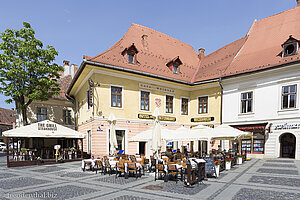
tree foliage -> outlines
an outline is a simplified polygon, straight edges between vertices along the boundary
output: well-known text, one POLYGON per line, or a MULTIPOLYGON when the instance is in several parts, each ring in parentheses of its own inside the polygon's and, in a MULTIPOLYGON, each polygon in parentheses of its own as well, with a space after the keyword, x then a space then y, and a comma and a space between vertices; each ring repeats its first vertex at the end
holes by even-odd
POLYGON ((19 30, 6 29, 0 36, 2 40, 0 44, 0 93, 1 93, 10 98, 6 100, 7 104, 15 100, 17 112, 23 116, 23 124, 26 125, 27 121, 26 110, 29 104, 34 100, 40 100, 44 101, 55 94, 59 94, 60 89, 59 89, 57 81, 60 78, 59 71, 63 71, 63 68, 54 63, 55 58, 58 54, 54 47, 50 46, 43 47, 43 43, 39 40, 35 38, 35 32, 27 22, 23 22, 24 27, 19 30))

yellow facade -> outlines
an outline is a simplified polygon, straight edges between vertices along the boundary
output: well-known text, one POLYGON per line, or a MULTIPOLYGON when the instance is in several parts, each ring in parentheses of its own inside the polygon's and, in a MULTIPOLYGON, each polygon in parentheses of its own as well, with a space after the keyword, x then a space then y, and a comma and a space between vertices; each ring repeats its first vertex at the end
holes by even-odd
POLYGON ((202 122, 205 124, 210 124, 215 125, 220 123, 221 105, 221 89, 217 81, 200 85, 192 86, 154 78, 134 74, 126 72, 119 71, 87 65, 71 91, 70 95, 74 96, 76 100, 77 123, 80 125, 97 117, 106 118, 112 113, 116 116, 117 119, 139 120, 138 114, 152 114, 154 110, 157 106, 155 102, 159 99, 161 100, 161 105, 159 108, 160 115, 165 116, 176 117, 176 121, 173 123, 188 125, 200 124, 191 122, 191 118, 215 117, 212 122, 202 122), (115 108, 111 107, 111 86, 115 86, 122 87, 122 108, 115 108), (140 95, 141 91, 146 91, 150 92, 150 111, 140 111, 140 95), (198 97, 202 96, 208 96, 208 114, 198 114, 198 97), (88 81, 89 79, 93 81, 95 86, 93 89, 93 104, 94 106, 88 109, 87 100, 87 91, 89 86, 88 81), (174 96, 173 114, 165 112, 166 95, 174 96), (189 99, 189 110, 188 115, 181 115, 181 98, 183 97, 189 99))

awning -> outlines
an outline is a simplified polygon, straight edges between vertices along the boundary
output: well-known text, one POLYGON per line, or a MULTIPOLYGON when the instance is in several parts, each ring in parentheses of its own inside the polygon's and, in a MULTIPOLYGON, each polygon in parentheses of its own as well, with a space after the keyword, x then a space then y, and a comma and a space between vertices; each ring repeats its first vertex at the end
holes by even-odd
POLYGON ((72 138, 76 139, 80 138, 84 138, 84 134, 56 123, 48 120, 45 120, 40 122, 34 123, 30 125, 24 126, 14 129, 13 129, 3 132, 3 136, 8 137, 19 137, 28 138, 32 137, 39 138, 72 138))
POLYGON ((212 139, 223 140, 233 140, 241 137, 245 137, 249 136, 249 132, 245 132, 237 129, 225 124, 223 124, 213 129, 212 134, 212 139))

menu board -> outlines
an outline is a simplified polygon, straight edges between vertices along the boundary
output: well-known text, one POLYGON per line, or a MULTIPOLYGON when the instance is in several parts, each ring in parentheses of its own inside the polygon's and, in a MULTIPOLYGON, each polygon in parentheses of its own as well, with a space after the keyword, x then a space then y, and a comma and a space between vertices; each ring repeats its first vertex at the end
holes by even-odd
POLYGON ((202 158, 206 161, 205 166, 205 171, 206 175, 211 175, 212 177, 215 173, 215 166, 214 161, 212 157, 208 157, 206 158, 202 158))
POLYGON ((264 140, 262 139, 254 139, 253 142, 253 152, 256 153, 263 154, 264 148, 264 140))
POLYGON ((251 153, 251 140, 250 139, 248 140, 242 140, 242 143, 241 150, 243 153, 248 152, 246 153, 251 153))

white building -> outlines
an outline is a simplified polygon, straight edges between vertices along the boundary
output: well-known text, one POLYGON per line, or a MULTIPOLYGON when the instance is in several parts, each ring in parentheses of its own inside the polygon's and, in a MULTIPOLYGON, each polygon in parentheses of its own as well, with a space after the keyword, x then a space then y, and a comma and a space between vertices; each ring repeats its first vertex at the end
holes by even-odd
POLYGON ((298 91, 300 84, 300 57, 299 53, 300 35, 300 6, 273 16, 259 20, 254 22, 248 34, 248 38, 241 50, 234 60, 228 67, 221 82, 223 89, 222 122, 233 126, 242 130, 254 132, 252 139, 238 141, 240 150, 250 152, 252 157, 268 157, 272 158, 281 157, 286 157, 300 159, 300 110, 299 112, 300 96, 298 91))

